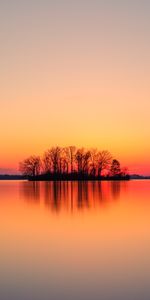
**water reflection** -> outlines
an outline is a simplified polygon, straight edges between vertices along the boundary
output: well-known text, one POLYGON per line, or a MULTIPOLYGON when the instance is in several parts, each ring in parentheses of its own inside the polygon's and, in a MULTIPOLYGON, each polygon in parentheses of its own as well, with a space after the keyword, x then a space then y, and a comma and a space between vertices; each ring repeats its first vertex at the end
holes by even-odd
POLYGON ((90 182, 86 182, 82 181, 78 182, 67 182, 59 181, 55 182, 22 182, 20 185, 20 194, 23 199, 30 203, 36 202, 34 203, 43 202, 45 206, 52 211, 58 212, 62 210, 66 210, 70 212, 74 212, 76 210, 80 210, 96 208, 102 206, 104 206, 112 202, 120 199, 120 192, 121 188, 125 188, 125 183, 120 181, 108 182, 100 182, 96 181, 90 182))
POLYGON ((74 300, 78 299, 87 300, 128 300, 150 300, 149 280, 150 276, 150 262, 149 258, 150 248, 150 181, 130 181, 126 182, 30 182, 12 181, 0 182, 0 223, 1 227, 0 242, 0 300, 35 300, 50 300, 74 300))
POLYGON ((114 199, 116 199, 120 198, 120 182, 118 181, 113 181, 115 182, 111 182, 111 191, 114 199))
POLYGON ((23 182, 21 183, 21 187, 20 192, 21 190, 21 196, 25 196, 23 197, 27 200, 26 201, 30 202, 34 202, 36 203, 40 201, 40 184, 37 182, 30 182, 30 184, 27 184, 27 182, 23 182))

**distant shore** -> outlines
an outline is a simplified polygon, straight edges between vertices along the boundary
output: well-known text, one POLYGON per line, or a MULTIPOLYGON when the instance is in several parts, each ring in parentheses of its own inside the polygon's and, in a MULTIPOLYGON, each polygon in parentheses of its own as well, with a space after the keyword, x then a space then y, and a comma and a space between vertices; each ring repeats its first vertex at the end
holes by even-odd
POLYGON ((51 175, 53 176, 47 175, 30 176, 14 175, 8 175, 10 174, 2 175, 4 174, 0 175, 0 180, 18 180, 37 181, 118 181, 138 180, 150 180, 150 176, 135 175, 119 176, 106 176, 101 177, 83 176, 57 176, 51 175))
POLYGON ((102 181, 121 180, 130 180, 130 176, 129 175, 123 176, 106 176, 96 177, 84 175, 80 175, 80 177, 78 174, 70 175, 71 174, 65 175, 59 175, 49 174, 45 175, 41 174, 42 175, 35 176, 31 176, 13 175, 0 175, 0 180, 18 180, 37 181, 102 181))
POLYGON ((2 175, 4 174, 0 175, 0 180, 27 180, 28 179, 27 176, 19 175, 8 175, 10 174, 2 175))

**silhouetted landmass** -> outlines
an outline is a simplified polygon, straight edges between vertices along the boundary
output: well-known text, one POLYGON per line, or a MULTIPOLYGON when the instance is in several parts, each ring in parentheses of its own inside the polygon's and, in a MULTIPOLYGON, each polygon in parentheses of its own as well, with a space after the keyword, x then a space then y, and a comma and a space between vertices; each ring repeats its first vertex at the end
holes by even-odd
POLYGON ((143 180, 147 179, 150 179, 150 176, 147 176, 135 174, 131 174, 130 177, 130 179, 140 180, 141 179, 145 179, 143 180))
POLYGON ((27 176, 23 175, 11 175, 5 174, 7 175, 0 175, 0 180, 23 180, 27 179, 27 176))
POLYGON ((28 180, 31 181, 90 181, 88 180, 95 181, 106 181, 110 180, 110 181, 130 180, 130 176, 129 175, 121 176, 123 175, 113 176, 96 176, 81 174, 76 173, 72 174, 42 174, 35 176, 28 176, 28 180))
POLYGON ((94 148, 88 149, 74 147, 76 146, 63 147, 55 146, 57 147, 52 147, 46 151, 44 153, 42 157, 38 156, 30 156, 22 161, 19 165, 19 169, 22 175, 0 175, 0 180, 24 180, 26 179, 30 181, 85 181, 89 180, 94 181, 111 180, 115 181, 119 180, 140 179, 150 179, 150 176, 142 176, 137 174, 129 175, 127 167, 122 167, 119 161, 111 155, 111 153, 107 150, 98 150, 94 148))
POLYGON ((78 176, 78 174, 72 174, 60 176, 51 174, 40 174, 36 176, 32 176, 16 175, 8 175, 10 174, 5 175, 1 174, 0 176, 0 180, 20 180, 39 181, 57 181, 61 180, 65 181, 73 181, 77 180, 81 181, 92 180, 103 180, 101 181, 108 180, 114 180, 112 181, 119 180, 150 180, 150 176, 146 176, 142 175, 134 174, 123 176, 114 176, 116 177, 110 176, 103 176, 99 177, 87 176, 78 176))
POLYGON ((30 156, 20 163, 20 170, 23 175, 28 176, 28 180, 129 180, 130 178, 128 174, 127 168, 121 168, 120 162, 117 159, 113 158, 110 152, 106 150, 98 151, 100 150, 94 149, 77 148, 74 146, 64 147, 60 147, 52 147, 44 153, 43 157, 37 156, 30 156))

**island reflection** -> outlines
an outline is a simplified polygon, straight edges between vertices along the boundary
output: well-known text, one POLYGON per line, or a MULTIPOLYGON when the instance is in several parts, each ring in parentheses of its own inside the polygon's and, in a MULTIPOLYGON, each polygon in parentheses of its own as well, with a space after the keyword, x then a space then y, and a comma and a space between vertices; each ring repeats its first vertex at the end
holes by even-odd
POLYGON ((101 182, 97 181, 87 182, 81 181, 77 182, 59 181, 54 182, 21 182, 20 189, 20 193, 21 197, 28 203, 43 203, 45 207, 49 209, 53 212, 59 212, 65 210, 69 212, 73 212, 77 210, 91 209, 95 209, 102 206, 106 206, 115 201, 119 201, 121 189, 125 191, 127 187, 127 183, 118 181, 106 182, 101 182))

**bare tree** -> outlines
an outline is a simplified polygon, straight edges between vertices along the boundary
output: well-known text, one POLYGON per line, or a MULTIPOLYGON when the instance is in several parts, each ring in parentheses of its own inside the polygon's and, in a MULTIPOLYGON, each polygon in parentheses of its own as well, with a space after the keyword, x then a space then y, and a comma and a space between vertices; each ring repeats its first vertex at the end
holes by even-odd
POLYGON ((77 150, 75 157, 76 163, 77 161, 77 170, 79 174, 82 173, 83 165, 84 150, 84 148, 81 148, 77 150))
POLYGON ((90 161, 89 166, 90 170, 90 174, 94 176, 95 177, 96 176, 97 168, 97 149, 91 149, 90 152, 90 161))
POLYGON ((61 151, 62 151, 60 147, 56 146, 58 147, 52 147, 49 151, 50 156, 51 158, 52 164, 52 168, 54 173, 58 173, 62 170, 60 170, 61 168, 61 164, 60 160, 61 156, 61 151))
POLYGON ((24 175, 32 176, 36 176, 40 174, 41 165, 41 161, 39 156, 31 156, 29 157, 22 162, 20 163, 19 168, 20 172, 24 175))
POLYGON ((64 174, 68 174, 69 172, 69 164, 67 158, 64 156, 62 159, 62 173, 64 174))
POLYGON ((43 157, 42 162, 39 156, 31 156, 26 159, 21 163, 19 168, 22 174, 26 175, 35 176, 40 174, 44 176, 45 175, 51 174, 51 176, 46 178, 56 178, 77 179, 79 175, 79 179, 84 178, 91 174, 93 178, 98 178, 105 174, 106 170, 109 176, 114 176, 118 175, 123 177, 127 176, 128 173, 126 169, 120 169, 120 163, 116 159, 112 160, 112 157, 109 151, 105 150, 101 151, 97 151, 97 149, 92 149, 90 150, 82 148, 76 149, 75 146, 64 147, 60 147, 52 147, 44 153, 43 157))
POLYGON ((89 172, 89 163, 91 155, 90 151, 85 151, 85 153, 83 155, 82 170, 82 171, 84 174, 88 174, 89 172))
POLYGON ((111 177, 112 176, 122 175, 121 174, 120 162, 118 160, 114 159, 113 159, 110 170, 111 177))
POLYGON ((52 173, 52 163, 51 154, 51 150, 47 150, 44 154, 43 161, 43 169, 44 173, 49 174, 47 173, 52 173))
POLYGON ((87 174, 89 170, 89 163, 90 155, 90 151, 87 151, 83 148, 79 149, 78 149, 76 153, 75 157, 77 164, 77 169, 79 174, 87 174))
POLYGON ((70 146, 65 148, 66 158, 70 167, 70 172, 73 173, 74 171, 75 157, 76 151, 76 147, 74 146, 70 146))
POLYGON ((112 157, 109 151, 105 150, 101 151, 100 150, 97 154, 97 162, 98 172, 98 176, 101 176, 103 171, 106 170, 108 170, 110 166, 112 159, 112 157))

